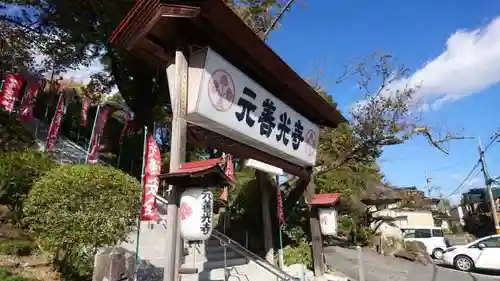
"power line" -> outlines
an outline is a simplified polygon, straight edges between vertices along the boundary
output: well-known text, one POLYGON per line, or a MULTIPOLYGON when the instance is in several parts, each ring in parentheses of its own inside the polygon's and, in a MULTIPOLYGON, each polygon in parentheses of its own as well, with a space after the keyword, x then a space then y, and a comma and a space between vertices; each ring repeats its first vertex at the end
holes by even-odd
MULTIPOLYGON (((479 166, 481 163, 481 159, 479 159, 475 165, 473 167, 469 173, 465 178, 457 187, 457 188, 446 197, 444 198, 446 199, 452 196, 460 190, 463 186, 469 179, 474 172, 479 166)), ((496 141, 500 136, 500 133, 495 133, 488 144, 483 151, 483 153, 485 153, 487 149, 491 147, 496 141)), ((496 179, 492 180, 495 181, 496 179)), ((478 175, 474 176, 475 177, 478 175)))
POLYGON ((485 147, 484 151, 485 153, 487 149, 491 147, 500 136, 500 133, 495 133, 491 140, 489 144, 485 147))
POLYGON ((474 172, 478 167, 480 165, 480 161, 478 161, 473 167, 469 173, 465 178, 458 186, 457 188, 446 197, 444 198, 446 199, 452 196, 462 188, 463 186, 468 180, 474 172))

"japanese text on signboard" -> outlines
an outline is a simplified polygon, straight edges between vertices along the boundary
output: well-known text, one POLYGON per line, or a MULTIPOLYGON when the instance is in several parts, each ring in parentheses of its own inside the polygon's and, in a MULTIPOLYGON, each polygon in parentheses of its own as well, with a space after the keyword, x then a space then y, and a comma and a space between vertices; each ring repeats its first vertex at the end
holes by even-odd
POLYGON ((212 221, 211 222, 212 214, 212 206, 213 202, 212 193, 207 190, 205 190, 202 194, 202 211, 201 226, 200 231, 205 235, 209 233, 211 229, 212 221))
POLYGON ((264 99, 262 104, 256 104, 257 93, 246 86, 243 90, 243 95, 238 99, 237 104, 241 107, 241 111, 234 114, 238 122, 245 122, 247 126, 252 127, 256 125, 260 127, 260 135, 269 139, 274 137, 277 142, 282 142, 284 146, 288 146, 290 144, 294 150, 298 150, 301 144, 304 140, 303 131, 304 133, 304 128, 300 119, 292 120, 289 113, 285 110, 281 112, 276 112, 277 108, 273 100, 269 98, 264 99), (262 108, 260 116, 255 119, 252 116, 259 107, 262 108), (275 128, 277 132, 273 134, 275 128))

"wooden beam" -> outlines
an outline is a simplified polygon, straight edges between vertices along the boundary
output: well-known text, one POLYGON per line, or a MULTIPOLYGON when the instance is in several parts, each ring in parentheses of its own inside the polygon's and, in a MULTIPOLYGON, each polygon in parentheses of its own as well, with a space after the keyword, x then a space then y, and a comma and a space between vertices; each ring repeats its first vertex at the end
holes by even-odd
MULTIPOLYGON (((186 154, 186 139, 187 123, 185 119, 187 103, 187 86, 188 64, 187 60, 188 56, 187 49, 181 48, 175 52, 175 72, 174 89, 170 94, 173 116, 172 121, 171 138, 170 171, 176 171, 185 160, 186 154)), ((180 262, 181 248, 183 244, 178 226, 178 211, 181 189, 178 185, 170 189, 168 201, 169 203, 167 207, 168 223, 166 238, 167 243, 165 261, 163 281, 178 280, 180 262)))
POLYGON ((213 148, 235 155, 235 156, 247 159, 254 159, 283 169, 287 173, 297 176, 304 179, 308 178, 308 174, 306 168, 293 164, 287 161, 270 155, 264 152, 216 133, 197 126, 190 124, 188 126, 188 142, 200 147, 213 148))
POLYGON ((274 251, 272 230, 272 226, 270 213, 269 202, 269 188, 266 173, 258 170, 255 171, 255 172, 261 195, 261 203, 262 213, 263 227, 264 241, 266 256, 266 260, 274 266, 274 251))

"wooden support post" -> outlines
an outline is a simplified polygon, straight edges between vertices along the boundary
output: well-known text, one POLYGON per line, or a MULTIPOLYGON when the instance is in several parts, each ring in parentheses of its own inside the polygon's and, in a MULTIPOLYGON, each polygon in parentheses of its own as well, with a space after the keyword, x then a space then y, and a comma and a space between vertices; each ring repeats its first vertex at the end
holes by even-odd
MULTIPOLYGON (((325 271, 324 261, 323 256, 323 244, 321 231, 320 226, 318 211, 316 207, 309 205, 309 216, 311 232, 312 244, 312 251, 314 271, 314 276, 318 277, 322 277, 325 271)), ((315 195, 315 185, 312 178, 307 182, 306 195, 307 201, 309 204, 315 195)))
POLYGON ((273 243, 272 228, 270 212, 269 203, 269 197, 268 182, 266 178, 266 173, 261 171, 256 170, 256 176, 257 180, 261 193, 261 200, 262 214, 263 224, 264 240, 266 255, 266 260, 274 265, 274 252, 273 243))
MULTIPOLYGON (((186 137, 187 123, 185 118, 187 103, 187 78, 188 72, 187 51, 184 49, 178 49, 175 54, 175 74, 173 91, 170 94, 173 115, 172 119, 170 164, 170 172, 177 170, 181 164, 185 162, 186 148, 186 137)), ((180 264, 180 256, 182 252, 183 244, 178 226, 178 211, 181 189, 180 187, 172 187, 168 198, 167 213, 166 251, 163 281, 177 281, 178 279, 180 264)))

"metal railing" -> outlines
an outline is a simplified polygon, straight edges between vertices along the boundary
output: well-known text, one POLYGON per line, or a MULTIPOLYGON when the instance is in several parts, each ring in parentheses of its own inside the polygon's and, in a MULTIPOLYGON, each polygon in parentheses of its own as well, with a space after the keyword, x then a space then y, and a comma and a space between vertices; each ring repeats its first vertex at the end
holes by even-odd
MULTIPOLYGON (((302 279, 295 277, 293 277, 284 271, 278 268, 266 260, 251 251, 226 235, 214 229, 212 231, 212 237, 219 241, 219 242, 224 248, 224 266, 225 280, 227 281, 229 277, 227 267, 227 247, 228 247, 247 258, 253 261, 262 268, 278 278, 278 280, 285 281, 299 281, 302 279)), ((158 195, 156 195, 156 199, 163 204, 167 204, 168 200, 158 195)), ((245 239, 248 245, 248 231, 245 239)), ((162 221, 166 222, 166 218, 162 217, 162 221)))
MULTIPOLYGON (((247 249, 229 237, 222 233, 214 229, 212 232, 212 237, 218 240, 224 248, 228 247, 249 259, 253 261, 258 265, 270 273, 278 278, 278 280, 287 281, 300 281, 300 278, 293 277, 284 271, 278 268, 266 260, 252 252, 247 249)), ((226 265, 227 255, 225 254, 224 258, 226 281, 227 279, 227 267, 226 265)), ((226 249, 223 250, 226 254, 226 249)))

